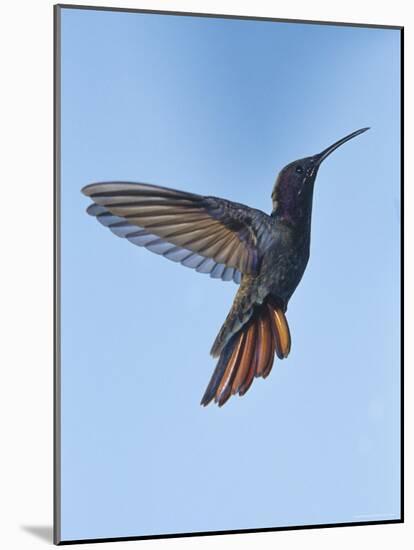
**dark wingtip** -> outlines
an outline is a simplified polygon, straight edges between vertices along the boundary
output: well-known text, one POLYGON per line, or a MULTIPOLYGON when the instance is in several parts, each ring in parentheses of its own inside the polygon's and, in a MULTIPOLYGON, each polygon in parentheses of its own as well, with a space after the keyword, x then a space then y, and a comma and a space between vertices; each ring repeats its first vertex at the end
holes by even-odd
POLYGON ((99 215, 95 212, 97 211, 99 207, 94 203, 93 203, 89 205, 86 210, 86 213, 92 216, 96 216, 99 215))
POLYGON ((111 184, 109 185, 121 184, 121 186, 124 182, 106 181, 102 181, 98 182, 93 182, 89 184, 88 184, 81 188, 81 193, 82 193, 88 197, 93 195, 93 189, 95 189, 96 191, 97 186, 106 185, 111 184))
POLYGON ((86 196, 90 196, 89 192, 88 194, 88 189, 94 184, 89 184, 81 188, 81 193, 85 195, 86 196))

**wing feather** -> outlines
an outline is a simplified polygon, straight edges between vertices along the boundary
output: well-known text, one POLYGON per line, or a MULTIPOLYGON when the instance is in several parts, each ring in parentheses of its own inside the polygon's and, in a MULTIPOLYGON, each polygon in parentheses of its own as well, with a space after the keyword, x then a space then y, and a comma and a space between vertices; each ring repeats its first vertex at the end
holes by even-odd
POLYGON ((190 193, 148 184, 124 182, 105 182, 88 185, 81 191, 94 201, 86 211, 118 236, 125 238, 134 244, 145 247, 151 251, 203 273, 209 273, 211 277, 240 283, 241 274, 254 275, 258 273, 261 258, 267 245, 267 230, 270 226, 270 217, 260 211, 227 200, 190 193))

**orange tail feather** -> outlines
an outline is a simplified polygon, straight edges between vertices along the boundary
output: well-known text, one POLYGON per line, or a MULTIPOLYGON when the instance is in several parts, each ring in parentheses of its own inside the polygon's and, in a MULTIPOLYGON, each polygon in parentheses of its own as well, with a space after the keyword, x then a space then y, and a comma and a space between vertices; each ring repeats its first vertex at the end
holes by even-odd
POLYGON ((221 353, 215 370, 208 386, 202 399, 201 404, 205 406, 213 400, 220 406, 224 405, 231 396, 237 393, 241 396, 247 392, 256 376, 266 378, 269 374, 273 365, 275 352, 280 359, 286 358, 290 351, 291 343, 289 327, 283 310, 272 303, 268 302, 256 307, 250 318, 233 336, 226 345, 221 353))

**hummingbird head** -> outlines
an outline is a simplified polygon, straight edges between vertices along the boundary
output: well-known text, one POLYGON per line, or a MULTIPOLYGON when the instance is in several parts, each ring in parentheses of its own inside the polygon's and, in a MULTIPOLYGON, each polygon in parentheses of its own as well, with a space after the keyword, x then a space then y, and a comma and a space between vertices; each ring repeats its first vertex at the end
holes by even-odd
POLYGON ((280 172, 278 176, 272 193, 273 211, 272 215, 275 215, 291 223, 295 223, 304 219, 310 219, 312 203, 314 183, 321 163, 334 151, 344 143, 369 129, 370 128, 362 128, 348 135, 334 143, 319 153, 315 155, 297 160, 285 166, 280 172))

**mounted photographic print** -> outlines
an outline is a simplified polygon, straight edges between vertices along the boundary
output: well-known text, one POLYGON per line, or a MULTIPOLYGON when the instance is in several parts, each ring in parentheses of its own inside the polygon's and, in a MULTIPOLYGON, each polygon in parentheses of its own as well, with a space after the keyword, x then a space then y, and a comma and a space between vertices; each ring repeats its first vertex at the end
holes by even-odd
POLYGON ((55 542, 59 544, 382 523, 403 522, 401 305, 402 289, 402 73, 402 27, 299 21, 62 5, 55 8, 55 542))

